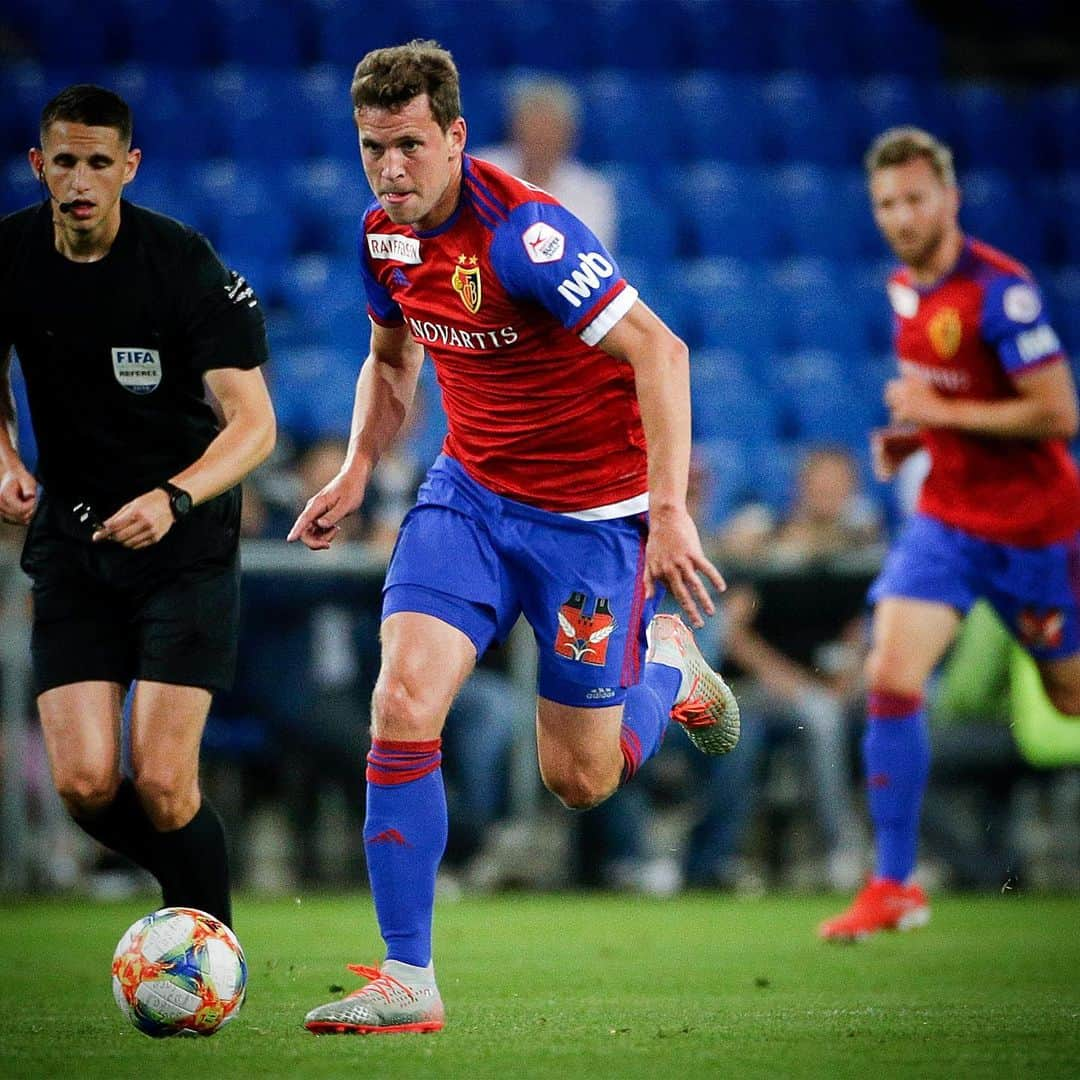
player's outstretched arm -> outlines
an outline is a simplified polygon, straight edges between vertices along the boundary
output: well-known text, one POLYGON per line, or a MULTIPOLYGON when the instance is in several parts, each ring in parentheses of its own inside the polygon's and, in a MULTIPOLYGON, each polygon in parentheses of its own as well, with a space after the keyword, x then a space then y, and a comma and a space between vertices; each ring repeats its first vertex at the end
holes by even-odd
POLYGON ((611 355, 630 363, 634 370, 636 388, 648 450, 648 474, 650 505, 650 530, 643 577, 647 596, 653 596, 657 581, 666 585, 696 628, 704 624, 702 614, 716 613, 706 582, 719 592, 726 588, 723 577, 703 551, 698 532, 686 506, 690 456, 691 431, 688 351, 684 343, 640 300, 600 341, 600 346, 611 355))
POLYGON ((338 475, 309 500, 286 537, 288 542, 302 541, 311 551, 328 549, 339 531, 338 522, 361 506, 370 475, 381 454, 396 436, 412 403, 424 356, 423 348, 414 341, 405 327, 384 327, 373 323, 370 353, 357 380, 348 452, 338 475))
POLYGON ((26 468, 17 451, 15 440, 16 414, 9 376, 11 351, 9 346, 0 357, 0 519, 11 524, 27 525, 32 517, 37 498, 37 482, 26 468))
MULTIPOLYGON (((259 369, 222 368, 208 371, 205 376, 207 386, 218 402, 224 421, 222 428, 199 459, 179 473, 167 479, 190 494, 195 505, 206 501, 234 486, 269 455, 276 440, 276 423, 265 381, 259 369)), ((174 520, 167 493, 155 488, 127 503, 103 523, 103 528, 94 534, 94 541, 110 540, 136 550, 157 543, 172 527, 174 520)))

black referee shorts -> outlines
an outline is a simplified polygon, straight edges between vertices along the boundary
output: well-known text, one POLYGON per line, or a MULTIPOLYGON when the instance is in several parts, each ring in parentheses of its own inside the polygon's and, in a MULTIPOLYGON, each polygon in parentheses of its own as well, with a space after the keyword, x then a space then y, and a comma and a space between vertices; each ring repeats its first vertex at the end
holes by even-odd
POLYGON ((66 505, 43 494, 23 548, 22 567, 32 578, 33 616, 31 654, 37 693, 81 681, 107 681, 127 685, 134 679, 203 688, 211 692, 230 688, 236 661, 239 610, 239 489, 234 489, 198 507, 150 548, 134 552, 112 542, 93 544, 75 532, 66 505))

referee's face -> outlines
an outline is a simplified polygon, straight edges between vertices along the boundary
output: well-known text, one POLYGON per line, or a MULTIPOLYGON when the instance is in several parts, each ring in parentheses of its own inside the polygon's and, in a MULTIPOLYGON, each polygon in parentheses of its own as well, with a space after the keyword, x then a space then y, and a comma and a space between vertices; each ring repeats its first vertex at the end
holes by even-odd
POLYGON ((43 146, 30 152, 31 165, 46 185, 52 200, 54 219, 64 233, 76 235, 83 241, 114 233, 119 226, 120 209, 119 202, 124 185, 134 177, 140 158, 140 151, 131 149, 122 142, 119 131, 112 127, 90 126, 70 121, 56 121, 45 132, 43 146), (62 212, 61 203, 69 208, 62 212))
POLYGON ((363 165, 367 179, 381 206, 395 224, 407 224, 423 232, 435 228, 447 220, 456 208, 461 185, 462 157, 465 141, 465 121, 459 116, 444 133, 432 115, 428 97, 425 93, 394 109, 365 106, 355 111, 363 165))

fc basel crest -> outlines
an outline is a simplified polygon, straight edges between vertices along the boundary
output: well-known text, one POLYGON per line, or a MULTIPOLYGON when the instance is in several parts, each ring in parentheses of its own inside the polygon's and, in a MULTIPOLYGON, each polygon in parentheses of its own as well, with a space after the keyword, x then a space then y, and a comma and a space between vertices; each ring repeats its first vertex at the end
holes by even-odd
POLYGON ((453 287, 470 313, 475 314, 479 311, 482 300, 480 271, 477 256, 458 255, 458 257, 451 281, 453 287))
POLYGON ((611 612, 608 598, 597 598, 594 610, 590 615, 585 613, 586 599, 585 593, 576 591, 561 606, 558 611, 559 630, 554 645, 555 651, 558 655, 570 660, 598 666, 605 665, 609 638, 616 628, 616 622, 611 612))
POLYGON ((950 360, 955 356, 960 346, 962 335, 962 325, 959 312, 955 308, 945 307, 936 312, 928 322, 927 332, 934 350, 942 360, 950 360))
POLYGON ((1064 639, 1065 617, 1061 609, 1051 609, 1043 611, 1027 608, 1018 613, 1017 630, 1021 643, 1027 647, 1052 648, 1060 647, 1064 639))
POLYGON ((154 391, 161 382, 162 370, 160 355, 157 350, 133 347, 119 348, 113 347, 111 352, 114 375, 117 381, 124 389, 137 394, 148 394, 154 391))

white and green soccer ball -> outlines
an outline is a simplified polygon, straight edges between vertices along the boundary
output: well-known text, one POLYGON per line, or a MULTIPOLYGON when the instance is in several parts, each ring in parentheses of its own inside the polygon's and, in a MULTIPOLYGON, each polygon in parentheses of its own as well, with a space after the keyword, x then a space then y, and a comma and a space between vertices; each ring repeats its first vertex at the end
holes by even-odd
POLYGON ((167 907, 142 917, 127 930, 117 946, 112 963, 112 984, 114 997, 122 1013, 142 1033, 157 1039, 185 1032, 208 1037, 234 1018, 246 997, 247 966, 242 949, 235 935, 224 923, 205 912, 193 908, 167 907))

